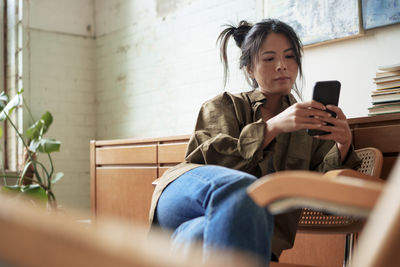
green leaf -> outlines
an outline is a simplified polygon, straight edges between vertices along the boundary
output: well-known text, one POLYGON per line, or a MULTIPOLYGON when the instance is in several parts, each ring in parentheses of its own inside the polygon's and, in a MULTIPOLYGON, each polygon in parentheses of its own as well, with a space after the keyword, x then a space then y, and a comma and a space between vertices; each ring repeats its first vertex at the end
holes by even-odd
POLYGON ((4 91, 0 93, 0 101, 7 102, 8 102, 8 96, 7 95, 4 91))
POLYGON ((47 112, 42 115, 42 117, 27 129, 26 133, 27 137, 33 140, 41 138, 47 131, 53 121, 53 118, 50 112, 47 112))
POLYGON ((12 111, 22 103, 22 96, 19 92, 18 94, 14 96, 2 110, 0 113, 0 121, 4 121, 7 117, 11 115, 12 111))
POLYGON ((30 143, 29 150, 33 152, 50 153, 54 152, 58 152, 60 149, 61 142, 54 139, 43 138, 39 140, 34 140, 30 143))
POLYGON ((64 173, 60 172, 59 172, 55 174, 51 181, 52 184, 54 184, 60 180, 64 175, 64 173))
POLYGON ((24 166, 23 170, 20 177, 22 177, 19 179, 24 179, 26 174, 26 173, 31 165, 32 165, 32 161, 30 160, 26 162, 24 166))
POLYGON ((6 105, 8 101, 8 97, 5 93, 4 91, 0 93, 0 110, 3 110, 6 105))
POLYGON ((51 113, 47 111, 47 112, 43 114, 41 118, 44 122, 46 127, 49 128, 53 121, 53 117, 51 113))
POLYGON ((1 191, 6 193, 13 192, 11 193, 21 192, 21 187, 17 185, 7 185, 6 187, 6 185, 1 187, 1 191))
POLYGON ((26 131, 26 136, 32 140, 37 140, 39 137, 41 129, 44 127, 44 123, 40 120, 39 120, 29 127, 26 131))
POLYGON ((47 202, 48 198, 46 191, 41 187, 37 184, 32 184, 30 185, 22 186, 22 192, 26 194, 28 196, 30 196, 38 200, 45 202, 47 202))
POLYGON ((44 189, 37 184, 32 184, 30 185, 24 185, 20 186, 16 185, 8 186, 3 186, 1 187, 1 191, 7 194, 13 195, 18 197, 19 196, 24 196, 29 198, 30 199, 34 200, 35 203, 42 205, 47 203, 48 199, 47 193, 46 193, 45 189, 44 189))

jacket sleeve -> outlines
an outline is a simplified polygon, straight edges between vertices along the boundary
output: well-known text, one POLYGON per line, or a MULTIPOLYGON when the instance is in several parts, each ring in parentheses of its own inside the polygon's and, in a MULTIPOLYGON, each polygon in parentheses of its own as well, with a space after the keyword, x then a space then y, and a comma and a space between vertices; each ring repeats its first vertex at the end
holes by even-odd
POLYGON ((330 170, 339 169, 356 169, 360 167, 361 163, 361 159, 357 155, 354 150, 353 144, 351 145, 345 159, 342 161, 339 150, 336 145, 335 142, 331 141, 317 140, 316 144, 318 144, 311 162, 311 169, 321 172, 326 172, 330 170))
POLYGON ((245 171, 254 167, 263 157, 262 144, 263 144, 265 129, 265 122, 261 119, 251 123, 251 107, 242 99, 225 93, 207 102, 201 107, 196 124, 194 133, 191 137, 188 146, 185 159, 191 163, 206 164, 214 164, 245 171))

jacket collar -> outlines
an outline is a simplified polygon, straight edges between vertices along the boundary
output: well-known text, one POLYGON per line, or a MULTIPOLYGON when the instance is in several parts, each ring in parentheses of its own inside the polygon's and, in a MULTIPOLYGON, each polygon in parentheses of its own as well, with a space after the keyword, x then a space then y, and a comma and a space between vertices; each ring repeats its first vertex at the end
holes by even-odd
MULTIPOLYGON (((267 98, 262 94, 260 90, 257 89, 247 92, 247 94, 252 104, 253 105, 258 102, 260 102, 265 103, 267 100, 267 98)), ((287 96, 282 98, 282 106, 286 108, 289 106, 290 106, 297 102, 293 95, 290 92, 287 96)))

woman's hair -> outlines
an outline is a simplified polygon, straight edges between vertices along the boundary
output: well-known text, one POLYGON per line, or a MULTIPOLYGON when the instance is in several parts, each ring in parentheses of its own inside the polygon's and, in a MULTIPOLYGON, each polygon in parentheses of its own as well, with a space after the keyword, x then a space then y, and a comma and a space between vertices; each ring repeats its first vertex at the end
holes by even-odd
MULTIPOLYGON (((287 37, 294 50, 295 58, 298 65, 300 77, 302 77, 302 66, 301 62, 302 52, 302 45, 300 40, 292 27, 282 21, 275 19, 265 19, 253 25, 245 21, 241 21, 237 27, 230 25, 225 25, 228 27, 222 31, 217 40, 220 44, 220 54, 224 69, 224 76, 223 80, 225 88, 226 85, 229 71, 227 55, 227 45, 231 35, 234 38, 236 45, 240 48, 242 53, 240 59, 240 69, 245 68, 252 67, 257 57, 259 51, 266 37, 271 33, 283 34, 287 37)), ((258 84, 256 80, 249 77, 247 71, 245 71, 246 78, 249 83, 254 89, 258 87, 258 84)), ((297 87, 296 83, 293 89, 301 99, 301 94, 297 87)))

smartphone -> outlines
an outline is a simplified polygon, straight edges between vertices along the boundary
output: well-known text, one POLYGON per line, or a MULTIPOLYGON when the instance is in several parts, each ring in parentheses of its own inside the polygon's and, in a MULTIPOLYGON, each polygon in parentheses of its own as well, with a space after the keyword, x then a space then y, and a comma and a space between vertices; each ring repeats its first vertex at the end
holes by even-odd
MULTIPOLYGON (((333 105, 338 106, 341 84, 340 82, 336 80, 331 80, 333 81, 319 81, 315 83, 313 91, 313 100, 315 100, 325 105, 333 105)), ((312 136, 329 134, 331 132, 321 131, 322 130, 307 129, 308 134, 312 136)), ((336 113, 332 111, 327 109, 326 111, 332 114, 333 117, 336 117, 336 113)), ((329 123, 328 123, 328 125, 333 125, 329 123)))

